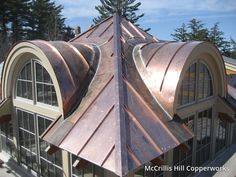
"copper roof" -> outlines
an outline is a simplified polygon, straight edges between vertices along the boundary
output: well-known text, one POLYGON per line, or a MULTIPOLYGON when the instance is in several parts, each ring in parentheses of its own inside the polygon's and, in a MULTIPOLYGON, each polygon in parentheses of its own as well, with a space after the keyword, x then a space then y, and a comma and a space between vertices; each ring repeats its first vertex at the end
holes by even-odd
POLYGON ((61 117, 54 122, 46 132, 42 135, 43 139, 56 146, 72 153, 83 159, 89 161, 113 172, 120 176, 124 176, 130 171, 172 149, 189 139, 193 136, 192 132, 186 127, 176 115, 170 116, 153 95, 145 82, 145 79, 140 72, 133 56, 133 48, 139 44, 157 43, 158 41, 150 35, 144 32, 137 27, 117 15, 114 15, 98 25, 92 28, 69 42, 72 43, 80 43, 95 44, 100 49, 100 57, 99 64, 91 83, 87 85, 88 89, 80 104, 72 114, 64 119, 61 117))
MULTIPOLYGON (((62 41, 49 41, 49 42, 41 40, 35 40, 31 41, 22 41, 14 46, 12 50, 16 50, 20 47, 17 46, 22 44, 26 45, 30 44, 39 49, 47 58, 52 67, 57 79, 60 88, 60 92, 62 97, 63 110, 64 115, 67 116, 73 112, 75 106, 78 106, 82 97, 82 95, 87 88, 87 83, 89 83, 93 76, 96 69, 99 55, 99 51, 97 47, 92 44, 85 44, 74 42, 69 43, 62 41)), ((8 62, 4 62, 4 67, 8 67, 6 66, 8 62)))

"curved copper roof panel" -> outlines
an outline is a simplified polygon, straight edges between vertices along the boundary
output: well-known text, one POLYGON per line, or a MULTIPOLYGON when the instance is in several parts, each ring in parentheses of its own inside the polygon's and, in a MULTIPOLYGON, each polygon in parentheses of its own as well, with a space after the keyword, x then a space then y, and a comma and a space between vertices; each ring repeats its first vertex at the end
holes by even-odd
POLYGON ((47 57, 50 63, 53 68, 57 78, 59 85, 62 97, 63 104, 63 108, 65 116, 71 112, 74 106, 78 103, 88 86, 93 74, 96 69, 99 59, 99 52, 97 48, 93 45, 84 44, 73 42, 75 43, 69 43, 61 41, 50 42, 40 41, 42 40, 30 41, 42 50, 47 57))
MULTIPOLYGON (((60 93, 60 104, 62 105, 63 109, 64 116, 66 116, 72 112, 76 106, 80 103, 82 96, 87 89, 90 82, 93 76, 99 61, 99 52, 98 48, 94 45, 90 44, 84 44, 75 42, 69 43, 61 41, 50 42, 39 40, 35 40, 31 41, 23 41, 15 45, 10 52, 4 64, 4 68, 3 76, 6 77, 6 73, 10 71, 11 65, 8 63, 13 63, 16 58, 12 57, 13 56, 18 55, 17 58, 26 53, 32 53, 29 59, 35 56, 45 64, 46 69, 50 69, 50 74, 57 78, 54 80, 59 88, 60 93)), ((2 79, 7 80, 6 78, 2 79)))
MULTIPOLYGON (((135 62, 141 76, 146 85, 149 89, 156 100, 170 116, 168 117, 174 117, 174 108, 175 98, 177 98, 176 94, 178 90, 178 85, 182 82, 179 82, 181 74, 183 75, 185 73, 184 66, 189 66, 190 58, 194 58, 203 53, 207 53, 211 50, 218 54, 219 54, 218 50, 212 45, 210 43, 204 42, 192 41, 194 42, 167 42, 151 43, 141 44, 135 47, 133 54, 134 59, 135 57, 135 62)), ((215 58, 221 63, 222 67, 224 67, 223 60, 218 58, 215 58)))

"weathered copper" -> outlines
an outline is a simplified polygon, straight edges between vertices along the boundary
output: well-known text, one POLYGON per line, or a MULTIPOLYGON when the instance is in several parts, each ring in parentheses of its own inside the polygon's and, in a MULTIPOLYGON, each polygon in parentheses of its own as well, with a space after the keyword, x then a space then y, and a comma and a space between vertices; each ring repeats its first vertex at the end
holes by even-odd
POLYGON ((169 117, 156 101, 145 84, 138 70, 133 57, 133 49, 137 44, 144 43, 155 43, 158 41, 150 35, 145 33, 141 30, 117 15, 112 18, 109 18, 100 24, 70 41, 72 43, 94 43, 99 47, 100 53, 100 61, 96 72, 90 84, 86 93, 77 109, 68 117, 64 120, 59 118, 57 122, 47 130, 47 132, 41 137, 50 143, 74 154, 83 159, 105 168, 115 173, 120 176, 124 176, 130 171, 152 160, 189 139, 194 135, 184 124, 167 118, 169 117))

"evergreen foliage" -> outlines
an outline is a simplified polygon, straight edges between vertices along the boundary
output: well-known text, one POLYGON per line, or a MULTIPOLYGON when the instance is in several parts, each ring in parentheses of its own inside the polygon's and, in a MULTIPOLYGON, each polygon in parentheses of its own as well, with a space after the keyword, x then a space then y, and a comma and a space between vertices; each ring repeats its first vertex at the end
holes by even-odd
POLYGON ((230 40, 232 41, 227 41, 224 36, 224 32, 221 31, 219 27, 219 23, 218 22, 213 25, 210 29, 206 28, 202 21, 195 19, 193 19, 189 21, 187 25, 183 23, 181 27, 175 29, 173 34, 171 34, 171 35, 175 41, 190 41, 194 40, 201 41, 207 41, 212 43, 216 45, 220 51, 222 55, 224 55, 230 57, 235 57, 233 54, 233 50, 235 53, 235 49, 233 47, 233 39, 230 40))
MULTIPOLYGON (((136 2, 136 0, 100 0, 101 4, 102 5, 95 6, 95 8, 99 13, 100 15, 92 20, 96 24, 102 21, 108 17, 114 15, 112 14, 117 13, 124 17, 128 20, 134 24, 138 26, 137 22, 140 18, 144 16, 144 13, 142 13, 138 15, 135 13, 138 11, 141 4, 141 2, 136 2)), ((144 30, 147 31, 151 29, 149 29, 144 30)))
POLYGON ((13 44, 20 40, 28 39, 29 40, 37 39, 48 40, 68 40, 74 37, 74 33, 72 28, 65 25, 65 19, 62 15, 63 6, 54 4, 56 3, 52 0, 2 0, 0 7, 0 62, 4 55, 13 44))

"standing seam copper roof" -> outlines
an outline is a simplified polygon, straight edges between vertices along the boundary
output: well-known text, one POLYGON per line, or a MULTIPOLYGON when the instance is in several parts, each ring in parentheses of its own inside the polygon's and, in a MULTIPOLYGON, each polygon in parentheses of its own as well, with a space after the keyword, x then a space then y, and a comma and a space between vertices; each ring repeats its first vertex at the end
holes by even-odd
POLYGON ((93 43, 97 45, 101 51, 99 65, 86 93, 77 109, 68 117, 64 119, 60 117, 43 135, 43 139, 56 146, 72 153, 79 157, 112 171, 120 176, 125 176, 128 172, 153 159, 184 142, 193 136, 192 132, 183 124, 175 119, 171 120, 164 110, 159 106, 142 79, 132 56, 133 48, 138 44, 143 43, 158 42, 152 36, 144 32, 129 22, 116 15, 109 18, 100 24, 70 41, 72 42, 83 43, 93 43))

